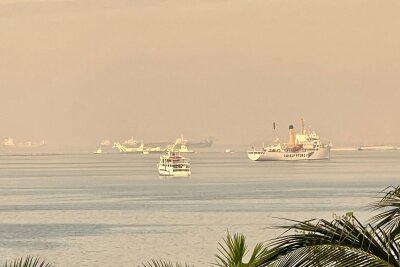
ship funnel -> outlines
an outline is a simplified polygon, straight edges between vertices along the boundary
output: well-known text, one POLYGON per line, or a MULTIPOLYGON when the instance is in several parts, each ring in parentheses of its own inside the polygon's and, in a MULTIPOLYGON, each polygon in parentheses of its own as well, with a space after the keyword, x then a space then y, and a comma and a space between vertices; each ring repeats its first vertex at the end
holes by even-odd
POLYGON ((295 144, 295 136, 294 129, 293 125, 289 125, 289 140, 288 144, 291 146, 294 146, 295 144))

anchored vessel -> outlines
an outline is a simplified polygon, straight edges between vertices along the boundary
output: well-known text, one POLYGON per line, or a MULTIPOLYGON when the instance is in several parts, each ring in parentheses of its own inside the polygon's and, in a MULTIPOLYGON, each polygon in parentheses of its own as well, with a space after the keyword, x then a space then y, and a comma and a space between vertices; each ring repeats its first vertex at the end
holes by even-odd
POLYGON ((4 139, 2 143, 3 147, 8 148, 36 148, 40 147, 45 146, 45 142, 44 140, 40 142, 34 142, 30 141, 22 142, 15 143, 14 141, 15 140, 10 137, 5 139, 4 139))
MULTIPOLYGON (((200 141, 193 141, 187 140, 183 138, 183 141, 188 147, 193 148, 204 148, 211 147, 213 144, 213 138, 211 137, 208 138, 200 141)), ((157 142, 152 142, 148 143, 148 145, 155 146, 159 146, 164 147, 171 143, 171 141, 159 141, 157 142)))
POLYGON ((190 176, 191 174, 190 162, 187 159, 180 155, 179 151, 175 149, 177 144, 182 142, 179 137, 173 145, 168 147, 166 154, 160 156, 160 160, 157 165, 160 176, 190 176))
POLYGON ((363 145, 358 148, 358 150, 395 150, 396 148, 396 147, 388 145, 377 145, 373 146, 363 145))
POLYGON ((164 151, 159 147, 151 147, 145 146, 143 142, 141 142, 140 146, 136 147, 129 147, 119 144, 121 143, 116 142, 115 144, 114 142, 113 148, 117 148, 118 149, 120 153, 140 153, 144 154, 155 153, 161 153, 164 151))
MULTIPOLYGON (((305 130, 303 120, 302 123, 302 132, 295 135, 293 125, 289 125, 289 143, 280 143, 276 142, 259 150, 253 149, 247 152, 250 160, 257 161, 282 161, 305 160, 315 160, 330 159, 330 146, 322 143, 318 135, 313 131, 305 130)), ((274 124, 274 131, 275 129, 275 122, 274 124)))

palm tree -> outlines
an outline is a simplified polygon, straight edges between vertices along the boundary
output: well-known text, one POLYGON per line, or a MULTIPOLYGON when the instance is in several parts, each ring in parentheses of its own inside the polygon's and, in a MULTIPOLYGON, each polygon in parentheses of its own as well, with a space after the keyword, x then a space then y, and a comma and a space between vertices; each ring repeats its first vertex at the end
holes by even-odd
POLYGON ((364 226, 351 214, 337 218, 330 222, 325 220, 293 221, 294 225, 287 227, 287 231, 294 229, 295 233, 288 234, 274 239, 269 243, 269 250, 266 256, 258 266, 262 267, 271 266, 363 266, 391 266, 400 267, 400 186, 396 187, 390 187, 381 192, 385 195, 379 200, 371 205, 372 209, 376 210, 381 212, 371 218, 369 223, 364 226))

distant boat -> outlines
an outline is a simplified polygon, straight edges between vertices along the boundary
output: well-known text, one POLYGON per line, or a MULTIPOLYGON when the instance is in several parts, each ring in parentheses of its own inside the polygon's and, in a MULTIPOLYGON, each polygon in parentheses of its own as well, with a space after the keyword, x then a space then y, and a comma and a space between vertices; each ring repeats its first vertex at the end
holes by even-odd
POLYGON ((177 142, 179 142, 175 144, 175 148, 174 148, 176 152, 183 153, 194 153, 194 151, 189 149, 187 145, 188 141, 181 135, 181 137, 177 139, 177 142))
POLYGON ((396 147, 388 145, 363 145, 358 148, 358 150, 362 151, 363 150, 396 150, 396 147))
POLYGON ((100 146, 94 153, 97 154, 102 154, 103 152, 100 146))
POLYGON ((164 150, 159 147, 146 147, 142 141, 139 147, 129 147, 119 144, 121 143, 116 142, 115 144, 114 142, 113 148, 117 148, 118 149, 120 153, 141 153, 145 154, 154 153, 163 153, 164 150))
POLYGON ((202 148, 211 147, 213 145, 213 141, 214 142, 212 137, 210 137, 208 138, 197 142, 195 141, 187 141, 187 145, 190 147, 197 148, 202 148))
MULTIPOLYGON (((210 147, 213 145, 213 141, 214 142, 212 137, 209 137, 209 138, 199 141, 192 141, 184 139, 187 146, 193 148, 205 148, 210 147)), ((164 147, 171 143, 171 141, 159 141, 157 142, 151 142, 147 143, 148 145, 155 146, 159 146, 164 147)))
POLYGON ((30 149, 42 147, 46 144, 44 140, 43 140, 40 142, 24 141, 26 142, 18 142, 16 143, 13 138, 10 137, 3 140, 2 145, 4 148, 11 149, 30 149))
POLYGON ((100 146, 104 147, 109 146, 113 145, 112 144, 112 142, 110 140, 106 139, 105 139, 100 142, 100 146))
POLYGON ((333 147, 335 148, 331 148, 331 151, 356 151, 359 149, 357 148, 353 148, 355 147, 351 148, 339 148, 333 147))
MULTIPOLYGON (((289 125, 289 139, 288 143, 280 143, 276 142, 266 147, 264 147, 260 150, 253 149, 247 152, 250 160, 257 161, 285 161, 308 160, 315 160, 330 159, 330 146, 322 143, 318 135, 313 131, 305 130, 303 119, 302 121, 302 130, 300 134, 295 134, 293 125, 289 125)), ((273 127, 275 132, 275 124, 274 122, 273 127)))
POLYGON ((191 174, 190 161, 180 155, 180 152, 176 148, 177 145, 182 142, 181 138, 178 138, 175 143, 167 148, 166 154, 160 156, 160 160, 157 166, 159 175, 164 176, 190 176, 191 174))
POLYGON ((137 145, 139 143, 134 139, 133 138, 133 137, 129 139, 124 141, 124 145, 129 147, 133 147, 137 145))
POLYGON ((189 150, 187 146, 185 144, 181 144, 178 149, 177 147, 176 150, 177 151, 180 153, 194 153, 194 151, 193 150, 189 150))

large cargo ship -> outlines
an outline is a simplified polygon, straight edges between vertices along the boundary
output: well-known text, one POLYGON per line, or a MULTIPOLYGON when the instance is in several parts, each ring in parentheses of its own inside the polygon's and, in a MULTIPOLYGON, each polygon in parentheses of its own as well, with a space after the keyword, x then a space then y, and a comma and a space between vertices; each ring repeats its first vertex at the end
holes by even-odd
MULTIPOLYGON (((322 143, 318 135, 313 131, 305 130, 303 120, 302 123, 302 130, 300 134, 295 134, 293 125, 289 125, 289 139, 288 143, 282 143, 276 142, 259 150, 253 149, 247 152, 250 160, 257 161, 285 161, 308 160, 321 160, 330 158, 330 146, 322 143)), ((274 124, 274 131, 275 129, 275 122, 274 124)))

